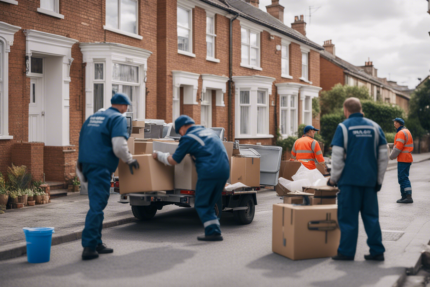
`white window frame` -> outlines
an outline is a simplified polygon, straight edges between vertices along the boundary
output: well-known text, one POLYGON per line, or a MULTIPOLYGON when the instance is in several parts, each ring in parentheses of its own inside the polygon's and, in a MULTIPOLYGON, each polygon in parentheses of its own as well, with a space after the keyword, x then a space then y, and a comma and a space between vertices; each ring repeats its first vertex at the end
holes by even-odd
MULTIPOLYGON (((120 26, 121 22, 121 0, 117 0, 118 2, 118 28, 109 27, 107 23, 106 10, 105 12, 105 25, 103 26, 104 30, 107 30, 112 32, 141 40, 143 39, 143 36, 139 35, 139 0, 135 0, 133 1, 137 2, 136 16, 136 29, 137 29, 136 33, 131 33, 123 30, 122 31, 120 26)), ((105 5, 105 6, 107 10, 107 4, 106 0, 105 5)))
POLYGON ((279 96, 279 128, 281 129, 282 118, 281 116, 282 110, 287 110, 286 125, 287 133, 282 133, 282 130, 280 130, 283 138, 286 138, 290 136, 296 136, 298 128, 299 111, 298 108, 299 96, 299 92, 303 85, 296 83, 279 83, 274 85, 276 85, 279 96), (287 99, 287 106, 282 108, 281 104, 281 99, 284 95, 287 99), (295 111, 296 115, 291 124, 292 111, 295 111), (291 101, 294 97, 294 106, 291 106, 291 101))
POLYGON ((248 49, 248 63, 246 63, 242 62, 242 55, 241 58, 241 62, 240 66, 243 67, 256 70, 262 71, 261 64, 261 38, 262 28, 257 25, 243 19, 240 20, 241 28, 241 56, 242 54, 242 47, 247 45, 248 49), (257 65, 251 65, 251 48, 259 50, 257 52, 257 65), (242 40, 242 29, 247 30, 248 34, 248 43, 243 43, 242 40), (252 46, 251 43, 251 33, 253 33, 257 35, 257 46, 252 46))
POLYGON ((12 140, 13 136, 9 134, 9 54, 14 41, 14 34, 19 31, 21 27, 11 25, 0 21, 0 41, 2 45, 2 50, 0 54, 1 59, 0 60, 0 140, 12 140))
POLYGON ((301 59, 301 76, 300 80, 309 84, 313 84, 312 83, 310 80, 310 49, 306 47, 301 46, 301 54, 302 52, 301 59), (304 72, 305 68, 304 70, 305 65, 303 63, 303 56, 306 56, 307 61, 306 70, 306 76, 305 78, 304 72))
POLYGON ((314 86, 304 85, 300 88, 300 94, 302 118, 302 123, 309 125, 313 124, 312 123, 312 99, 316 97, 319 97, 319 92, 320 92, 322 88, 314 86), (308 96, 309 97, 310 103, 310 110, 305 110, 305 100, 308 96), (309 113, 310 115, 310 122, 305 123, 306 114, 304 113, 309 113))
POLYGON ((303 123, 307 125, 312 125, 312 97, 310 96, 305 96, 303 102, 303 123), (309 109, 306 109, 306 103, 307 99, 309 102, 309 109), (305 121, 308 119, 310 119, 310 121, 305 121))
MULTIPOLYGON (((188 22, 189 20, 189 28, 185 27, 182 27, 178 25, 178 19, 177 22, 177 28, 179 27, 185 29, 189 29, 189 44, 188 51, 180 50, 178 46, 178 54, 180 54, 191 57, 195 58, 196 56, 193 52, 193 22, 194 12, 193 14, 194 5, 191 3, 186 3, 191 1, 180 1, 178 0, 177 7, 177 9, 181 9, 180 8, 189 12, 189 17, 188 22)), ((177 35, 177 40, 179 36, 180 35, 177 35)))
POLYGON ((59 10, 60 6, 60 0, 54 0, 54 10, 49 10, 41 7, 41 1, 40 2, 40 6, 38 9, 37 7, 37 12, 44 14, 61 19, 64 19, 64 15, 60 14, 59 10))
MULTIPOLYGON (((212 101, 212 91, 214 90, 209 89, 208 88, 206 92, 202 92, 201 107, 201 119, 203 116, 203 111, 202 107, 204 106, 209 108, 207 108, 208 114, 206 115, 207 117, 207 124, 206 128, 211 128, 212 126, 212 101), (204 102, 204 98, 205 97, 209 100, 205 101, 204 102)), ((202 121, 201 124, 203 124, 202 121)))
MULTIPOLYGON (((94 106, 95 96, 95 85, 98 84, 102 84, 103 86, 103 107, 104 109, 106 90, 106 85, 105 81, 106 77, 106 62, 98 61, 96 61, 92 64, 94 65, 93 70, 93 108, 95 105, 94 106), (95 68, 96 64, 102 64, 103 66, 103 78, 101 79, 96 79, 95 74, 95 68)), ((94 113, 96 112, 98 111, 94 111, 94 113)))
POLYGON ((239 122, 239 132, 238 130, 239 135, 245 136, 249 136, 252 135, 251 127, 252 123, 251 117, 252 111, 252 100, 251 93, 250 89, 246 89, 246 88, 240 90, 238 95, 239 99, 239 108, 238 119, 237 119, 239 122), (242 118, 241 109, 243 107, 248 107, 248 133, 242 133, 241 130, 242 123, 241 118, 242 118), (249 98, 249 102, 248 104, 244 103, 241 103, 240 99, 242 91, 243 92, 248 92, 249 98))
POLYGON ((0 0, 0 2, 4 2, 9 4, 18 5, 18 1, 12 0, 0 0))
POLYGON ((236 88, 235 93, 235 139, 246 138, 271 138, 275 137, 270 132, 270 116, 269 118, 270 110, 269 106, 270 100, 270 96, 272 93, 272 85, 276 78, 272 78, 263 76, 234 76, 233 79, 236 88), (246 134, 242 134, 240 128, 241 124, 240 107, 245 105, 240 103, 240 93, 243 91, 250 91, 250 96, 249 127, 249 132, 246 134), (258 133, 257 129, 258 121, 258 106, 266 106, 266 114, 264 126, 264 133, 258 133), (261 105, 258 104, 258 92, 264 91, 266 94, 266 103, 261 105))
POLYGON ((290 74, 290 46, 291 42, 284 40, 282 40, 281 53, 281 76, 282 78, 293 79, 293 78, 290 74), (287 61, 287 71, 284 71, 284 67, 282 63, 284 59, 285 60, 287 61), (282 52, 284 48, 285 46, 287 50, 287 54, 286 57, 284 56, 282 52))
MULTIPOLYGON (((138 114, 137 108, 139 105, 139 96, 138 88, 139 90, 141 85, 139 81, 140 75, 140 69, 138 65, 134 65, 130 63, 126 63, 118 61, 114 61, 113 60, 112 65, 117 64, 121 64, 123 65, 137 67, 138 75, 138 77, 137 82, 126 82, 118 80, 115 80, 112 75, 112 86, 114 85, 118 85, 119 87, 118 92, 124 93, 124 86, 129 86, 133 88, 133 93, 131 98, 130 95, 128 95, 132 104, 129 108, 127 112, 132 112, 133 114, 133 118, 137 118, 138 114)), ((113 88, 112 91, 113 93, 113 88)))
MULTIPOLYGON (((209 61, 217 63, 221 62, 220 61, 219 59, 216 59, 216 18, 215 13, 214 13, 207 11, 206 12, 206 38, 211 37, 213 42, 212 41, 212 45, 213 55, 210 55, 206 54, 206 60, 209 61), (212 26, 213 32, 214 33, 209 33, 208 30, 208 18, 212 18, 213 21, 212 22, 213 28, 212 26)), ((207 46, 211 44, 210 43, 206 41, 207 46)))
POLYGON ((269 134, 269 99, 268 94, 266 90, 259 89, 257 92, 257 102, 256 106, 257 110, 257 135, 265 135, 269 134), (265 108, 263 131, 264 132, 259 133, 258 130, 258 123, 260 119, 259 120, 258 113, 258 108, 260 107, 265 108), (264 93, 265 97, 265 103, 258 103, 258 94, 260 93, 264 93))
MULTIPOLYGON (((172 109, 172 122, 174 122, 176 118, 174 117, 180 115, 180 89, 182 86, 184 91, 183 96, 183 105, 198 105, 197 98, 197 93, 199 82, 200 74, 182 71, 175 70, 172 71, 173 81, 173 87, 172 102, 173 100, 172 109)), ((171 119, 166 119, 169 121, 171 119)))

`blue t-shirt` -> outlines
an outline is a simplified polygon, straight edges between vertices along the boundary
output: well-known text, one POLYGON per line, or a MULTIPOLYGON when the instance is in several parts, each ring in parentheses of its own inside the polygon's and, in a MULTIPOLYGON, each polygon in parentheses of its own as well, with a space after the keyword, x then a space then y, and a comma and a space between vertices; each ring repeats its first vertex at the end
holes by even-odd
POLYGON ((348 185, 370 187, 376 187, 378 176, 378 161, 379 146, 387 144, 384 133, 378 124, 366 118, 360 113, 355 113, 337 127, 331 146, 338 146, 344 148, 346 152, 345 166, 338 182, 339 186, 344 185, 348 185))
POLYGON ((117 137, 123 137, 128 140, 127 123, 126 118, 115 108, 111 107, 105 111, 95 113, 86 120, 81 129, 79 141, 79 163, 85 163, 99 165, 108 168, 110 172, 114 172, 118 166, 119 160, 115 155, 113 151, 112 138, 117 137))
POLYGON ((215 179, 228 180, 230 171, 228 156, 225 147, 220 139, 212 130, 197 126, 193 126, 188 129, 186 134, 180 139, 178 147, 172 157, 179 164, 187 154, 190 154, 195 161, 196 169, 199 179, 215 179))

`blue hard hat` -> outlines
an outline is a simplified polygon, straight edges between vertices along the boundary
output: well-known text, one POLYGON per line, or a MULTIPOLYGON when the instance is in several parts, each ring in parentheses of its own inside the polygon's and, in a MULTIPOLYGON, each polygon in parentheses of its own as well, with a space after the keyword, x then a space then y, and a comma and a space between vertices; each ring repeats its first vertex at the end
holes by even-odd
POLYGON ((122 93, 116 93, 111 99, 111 104, 124 105, 131 105, 131 103, 128 96, 126 94, 122 93))
POLYGON ((317 129, 311 125, 309 125, 305 127, 304 129, 304 133, 305 135, 308 131, 312 130, 317 131, 319 131, 319 129, 317 129))
POLYGON ((405 125, 405 121, 401 118, 396 118, 392 120, 395 121, 401 124, 401 125, 405 125))
POLYGON ((178 135, 179 133, 179 131, 182 126, 191 124, 195 124, 194 120, 188 116, 186 115, 180 115, 175 121, 175 131, 178 135))

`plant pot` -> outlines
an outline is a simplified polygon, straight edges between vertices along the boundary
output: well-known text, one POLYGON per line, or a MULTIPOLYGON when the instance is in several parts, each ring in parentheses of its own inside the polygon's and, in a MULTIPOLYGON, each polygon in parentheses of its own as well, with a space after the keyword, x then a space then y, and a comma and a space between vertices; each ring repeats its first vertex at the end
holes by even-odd
POLYGON ((0 205, 2 205, 6 206, 8 202, 9 196, 5 194, 1 194, 0 197, 0 205))
POLYGON ((34 201, 34 196, 28 196, 27 201, 27 202, 30 201, 34 201))
POLYGON ((79 192, 80 190, 80 186, 75 185, 74 187, 73 185, 73 191, 75 192, 79 192))
POLYGON ((12 196, 9 200, 11 204, 15 204, 18 203, 18 198, 12 198, 12 196))
POLYGON ((68 192, 73 192, 74 186, 72 185, 68 185, 68 192))
POLYGON ((27 195, 23 195, 22 198, 24 206, 28 205, 27 204, 28 199, 28 195, 26 194, 27 195))
POLYGON ((49 199, 50 197, 47 193, 46 195, 45 193, 44 198, 45 203, 49 203, 49 199))
POLYGON ((17 203, 13 204, 14 206, 14 208, 19 209, 19 208, 23 208, 24 204, 23 206, 23 203, 17 203))
POLYGON ((42 196, 40 195, 36 195, 35 198, 36 204, 42 204, 42 196))
POLYGON ((23 203, 23 196, 18 196, 18 203, 23 203))
POLYGON ((34 206, 35 205, 35 201, 31 200, 33 201, 27 201, 27 206, 34 206))

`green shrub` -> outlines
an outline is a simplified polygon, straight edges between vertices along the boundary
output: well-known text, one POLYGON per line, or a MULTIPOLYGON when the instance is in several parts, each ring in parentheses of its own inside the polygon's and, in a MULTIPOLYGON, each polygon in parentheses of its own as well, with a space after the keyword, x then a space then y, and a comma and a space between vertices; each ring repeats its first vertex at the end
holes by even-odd
POLYGON ((320 101, 318 97, 314 97, 313 99, 312 97, 312 117, 315 118, 319 115, 321 109, 320 108, 320 101))
POLYGON ((394 140, 396 133, 385 133, 385 138, 386 136, 387 143, 394 143, 394 140))
POLYGON ((406 128, 408 128, 411 133, 413 138, 419 138, 427 133, 426 132, 426 131, 422 126, 419 119, 415 117, 410 117, 406 120, 405 124, 406 128))
POLYGON ((416 90, 412 96, 410 102, 410 108, 409 113, 410 117, 413 117, 418 119, 422 128, 428 132, 430 132, 430 81, 427 81, 424 86, 416 90))
POLYGON ((364 87, 351 86, 338 84, 329 91, 324 91, 321 93, 320 102, 321 114, 324 115, 334 113, 338 113, 342 111, 343 104, 346 99, 352 97, 356 97, 362 101, 371 99, 367 88, 363 86, 364 87))
POLYGON ((362 101, 363 112, 366 118, 368 118, 379 124, 382 129, 385 133, 391 133, 396 132, 392 120, 398 117, 404 117, 402 109, 397 106, 393 106, 383 103, 376 102, 372 101, 362 101))
POLYGON ((333 114, 327 114, 321 117, 321 135, 325 144, 327 148, 330 144, 332 140, 338 125, 340 123, 345 119, 343 114, 341 113, 337 113, 333 114))

